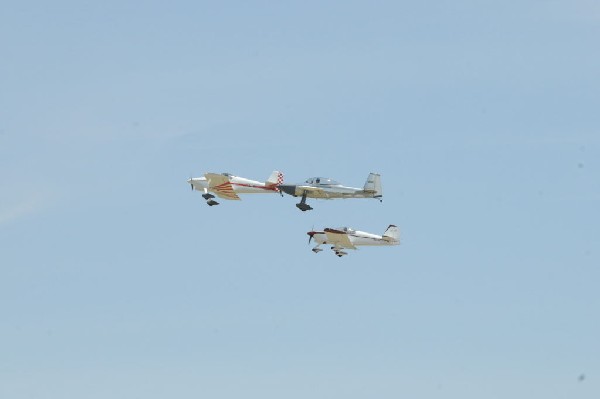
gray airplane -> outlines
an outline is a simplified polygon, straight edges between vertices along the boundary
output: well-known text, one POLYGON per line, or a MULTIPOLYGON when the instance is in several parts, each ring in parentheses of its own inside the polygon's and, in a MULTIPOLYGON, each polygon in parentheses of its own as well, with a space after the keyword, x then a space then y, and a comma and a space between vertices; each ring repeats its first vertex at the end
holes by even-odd
POLYGON ((301 202, 295 205, 302 211, 314 209, 306 203, 306 198, 328 199, 343 198, 376 198, 382 201, 382 188, 379 174, 374 173, 370 173, 363 188, 357 188, 344 186, 332 179, 321 177, 308 178, 305 183, 296 185, 279 185, 278 188, 281 192, 296 197, 301 196, 301 202))

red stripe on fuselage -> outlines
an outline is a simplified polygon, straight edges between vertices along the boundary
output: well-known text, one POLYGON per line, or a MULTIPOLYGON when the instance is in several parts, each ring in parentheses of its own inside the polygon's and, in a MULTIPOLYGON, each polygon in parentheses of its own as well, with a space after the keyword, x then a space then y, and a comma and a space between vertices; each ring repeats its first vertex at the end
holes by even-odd
POLYGON ((277 191, 277 189, 275 185, 271 186, 260 186, 248 184, 238 183, 229 183, 233 186, 234 185, 242 187, 246 187, 251 188, 261 189, 269 191, 277 191))

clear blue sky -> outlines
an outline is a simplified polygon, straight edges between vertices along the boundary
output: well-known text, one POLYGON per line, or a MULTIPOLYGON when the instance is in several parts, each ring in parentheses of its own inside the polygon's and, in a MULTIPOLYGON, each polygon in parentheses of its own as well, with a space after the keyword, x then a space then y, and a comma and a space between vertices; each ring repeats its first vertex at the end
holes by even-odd
POLYGON ((357 1, 247 2, 102 2, 56 1, 5 2, 0 8, 0 394, 2 398, 357 398, 598 398, 600 394, 600 32, 600 6, 592 0, 528 1, 361 2, 357 1), (211 208, 184 181, 207 172, 229 172, 263 181, 275 169, 281 169, 290 183, 321 174, 360 187, 370 171, 381 173, 385 200, 312 201, 313 212, 298 212, 291 197, 252 196, 211 208), (380 234, 390 222, 401 227, 403 243, 400 247, 362 249, 340 259, 329 252, 312 254, 305 233, 313 227, 348 225, 380 234))

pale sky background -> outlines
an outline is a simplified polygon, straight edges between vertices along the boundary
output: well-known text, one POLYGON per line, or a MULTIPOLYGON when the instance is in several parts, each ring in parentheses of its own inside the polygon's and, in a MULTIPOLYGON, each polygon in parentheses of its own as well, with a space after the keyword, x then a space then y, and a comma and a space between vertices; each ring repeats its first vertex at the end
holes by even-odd
POLYGON ((600 8, 597 1, 473 1, 403 2, 319 1, 285 2, 90 1, 3 2, 0 8, 0 398, 334 398, 571 399, 600 397, 600 8), (369 172, 381 172, 385 200, 309 201, 315 209, 304 214, 295 208, 296 198, 274 195, 248 196, 210 208, 184 181, 207 172, 228 172, 264 181, 274 169, 282 169, 289 184, 322 174, 352 186, 362 186, 369 172), (314 255, 305 235, 311 228, 346 225, 381 234, 390 222, 401 227, 402 246, 360 249, 339 260, 329 251, 314 255))

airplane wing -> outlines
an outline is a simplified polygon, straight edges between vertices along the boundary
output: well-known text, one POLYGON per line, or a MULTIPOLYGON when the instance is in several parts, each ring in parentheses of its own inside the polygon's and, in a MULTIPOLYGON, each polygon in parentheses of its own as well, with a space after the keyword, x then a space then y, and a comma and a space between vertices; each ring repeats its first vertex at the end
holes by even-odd
POLYGON ((348 235, 344 232, 339 232, 327 229, 326 229, 325 233, 327 237, 327 243, 336 244, 334 245, 338 246, 351 249, 357 249, 353 244, 350 239, 348 235))
POLYGON ((299 186, 299 189, 307 192, 308 197, 315 198, 327 198, 330 196, 323 188, 311 186, 299 186))
POLYGON ((228 177, 221 174, 207 173, 204 175, 207 180, 208 184, 208 189, 213 192, 219 197, 224 199, 233 200, 240 200, 240 197, 236 194, 230 181, 228 177))
POLYGON ((323 190, 322 188, 311 186, 300 186, 301 189, 306 191, 313 192, 322 192, 323 190))

